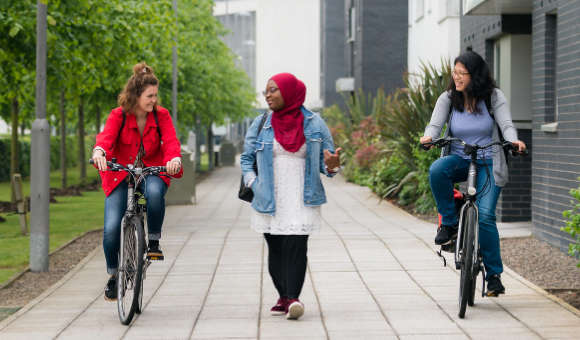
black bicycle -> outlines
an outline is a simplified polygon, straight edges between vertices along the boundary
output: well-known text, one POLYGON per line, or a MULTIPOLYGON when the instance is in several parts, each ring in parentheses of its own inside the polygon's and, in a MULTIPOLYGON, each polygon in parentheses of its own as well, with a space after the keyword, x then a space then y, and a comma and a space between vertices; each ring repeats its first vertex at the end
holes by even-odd
MULTIPOLYGON (((145 226, 146 201, 142 192, 136 190, 146 177, 151 175, 171 177, 164 173, 167 169, 163 166, 156 166, 141 168, 130 164, 126 166, 117 163, 114 157, 111 161, 107 161, 108 171, 125 171, 129 173, 128 182, 127 208, 121 222, 120 245, 118 257, 119 261, 117 276, 117 302, 119 318, 122 324, 127 325, 132 321, 135 313, 140 314, 142 310, 143 282, 146 276, 146 271, 152 260, 157 260, 146 256, 147 246, 145 226)), ((89 163, 93 164, 92 158, 89 163)))
MULTIPOLYGON (((458 138, 450 137, 445 137, 428 143, 422 144, 423 148, 428 150, 429 146, 444 147, 455 141, 463 145, 465 154, 471 156, 471 161, 469 166, 467 182, 467 191, 462 193, 465 200, 459 211, 459 225, 457 239, 450 244, 445 246, 448 249, 441 249, 454 252, 454 257, 456 269, 460 271, 460 279, 458 303, 459 307, 458 316, 464 318, 467 305, 474 306, 474 301, 477 277, 480 272, 482 273, 482 297, 487 296, 485 285, 485 269, 483 265, 482 256, 480 249, 479 240, 478 209, 476 203, 477 193, 477 168, 476 163, 478 150, 485 150, 499 144, 513 155, 526 155, 527 151, 520 154, 511 142, 493 142, 483 146, 475 145, 471 145, 458 138)), ((484 192, 489 184, 489 182, 483 186, 481 191, 484 192)), ((488 173, 488 177, 494 175, 488 173)))

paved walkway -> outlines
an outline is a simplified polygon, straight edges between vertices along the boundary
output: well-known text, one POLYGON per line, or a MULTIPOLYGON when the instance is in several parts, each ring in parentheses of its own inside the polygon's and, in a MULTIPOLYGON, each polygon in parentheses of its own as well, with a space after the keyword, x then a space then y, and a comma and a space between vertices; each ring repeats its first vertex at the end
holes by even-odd
POLYGON ((102 251, 98 248, 62 280, 37 299, 0 324, 0 339, 300 339, 577 339, 580 332, 580 313, 564 306, 508 269, 502 277, 508 293, 498 299, 476 297, 476 306, 467 310, 466 319, 457 318, 458 273, 450 267, 443 267, 432 246, 434 227, 384 202, 380 203, 367 189, 346 183, 341 177, 325 181, 330 203, 323 207, 324 228, 309 241, 309 268, 301 298, 306 304, 306 314, 297 322, 269 315, 269 309, 277 297, 267 271, 267 251, 261 237, 249 229, 250 206, 235 197, 239 182, 239 169, 231 167, 219 169, 198 187, 198 206, 168 207, 163 242, 166 260, 149 267, 144 294, 144 312, 127 327, 119 324, 115 304, 104 301, 102 291, 106 278, 102 251))

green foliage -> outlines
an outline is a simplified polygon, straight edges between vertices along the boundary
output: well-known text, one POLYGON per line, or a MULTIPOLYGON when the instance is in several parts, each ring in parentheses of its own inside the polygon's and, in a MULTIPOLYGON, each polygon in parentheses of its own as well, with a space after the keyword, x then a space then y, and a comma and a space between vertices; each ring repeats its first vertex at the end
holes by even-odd
MULTIPOLYGON (((563 216, 567 219, 566 226, 561 229, 570 234, 575 242, 569 243, 569 254, 577 258, 580 257, 580 186, 579 188, 570 190, 570 195, 575 199, 570 203, 574 206, 572 209, 564 211, 563 216)), ((580 262, 576 265, 580 268, 580 262)))
MULTIPOLYGON (((0 137, 0 182, 6 181, 10 181, 10 144, 11 142, 9 138, 4 137, 0 137)), ((19 173, 24 177, 28 177, 30 173, 30 139, 26 137, 21 139, 19 142, 20 147, 19 164, 19 173)), ((60 169, 60 137, 52 137, 50 141, 50 171, 60 169)), ((68 136, 66 145, 67 147, 66 153, 67 153, 66 161, 67 167, 75 167, 78 163, 78 144, 74 143, 76 137, 72 136, 68 136)), ((89 148, 93 138, 88 137, 86 138, 87 152, 92 148, 89 148)))
MULTIPOLYGON (((144 61, 153 67, 160 81, 160 103, 171 110, 172 69, 172 46, 178 45, 178 131, 183 136, 198 121, 206 126, 212 122, 221 123, 227 120, 235 121, 254 114, 255 93, 248 77, 235 63, 236 58, 221 39, 226 32, 212 12, 213 0, 178 0, 179 17, 175 17, 171 0, 50 0, 48 4, 47 53, 47 118, 53 128, 61 124, 60 110, 65 111, 66 135, 73 135, 81 123, 89 126, 85 131, 96 133, 98 111, 101 125, 109 111, 116 106, 117 96, 132 73, 132 65, 144 61), (84 122, 80 122, 78 112, 81 100, 84 106, 84 122), (63 92, 64 105, 60 105, 63 92)), ((12 104, 16 100, 19 108, 16 125, 29 128, 34 117, 36 26, 36 1, 30 0, 0 1, 0 89, 0 117, 9 123, 12 104)), ((79 162, 77 154, 71 154, 69 159, 79 162)))
POLYGON ((421 75, 414 75, 412 79, 407 76, 403 77, 407 87, 386 96, 383 90, 379 89, 374 97, 365 95, 361 90, 351 97, 344 98, 348 107, 345 113, 337 106, 324 109, 323 116, 329 125, 336 144, 345 148, 345 155, 342 159, 344 166, 344 174, 349 181, 368 186, 382 198, 395 200, 400 204, 423 214, 435 212, 435 203, 431 193, 428 177, 429 167, 439 156, 439 150, 424 151, 420 149, 418 141, 429 121, 437 99, 445 90, 451 77, 451 68, 449 63, 444 61, 439 69, 431 65, 422 65, 421 75))

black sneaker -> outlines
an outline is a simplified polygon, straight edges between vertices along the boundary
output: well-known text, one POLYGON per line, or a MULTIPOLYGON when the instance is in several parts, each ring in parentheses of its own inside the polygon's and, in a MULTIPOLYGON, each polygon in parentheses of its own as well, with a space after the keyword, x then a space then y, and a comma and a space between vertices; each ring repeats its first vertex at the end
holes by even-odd
POLYGON ((437 234, 434 241, 436 245, 445 245, 450 243, 455 239, 457 238, 458 228, 457 224, 452 226, 445 225, 441 225, 438 229, 437 234))
POLYGON ((112 275, 108 280, 104 290, 104 296, 105 300, 110 301, 116 301, 117 299, 116 275, 112 275))
POLYGON ((487 290, 486 295, 489 297, 496 297, 500 295, 505 293, 505 288, 502 284, 501 282, 500 275, 496 274, 495 274, 490 277, 489 278, 487 284, 487 290))
POLYGON ((150 240, 148 249, 147 254, 147 258, 150 260, 157 260, 161 261, 164 260, 164 256, 162 251, 159 247, 159 241, 157 240, 150 240))

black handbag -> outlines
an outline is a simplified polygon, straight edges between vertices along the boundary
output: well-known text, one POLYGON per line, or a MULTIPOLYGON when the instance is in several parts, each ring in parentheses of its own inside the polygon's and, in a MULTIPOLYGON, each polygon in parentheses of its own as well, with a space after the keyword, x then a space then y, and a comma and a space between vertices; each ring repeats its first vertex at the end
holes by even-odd
MULTIPOLYGON (((254 195, 254 194, 251 188, 245 186, 243 178, 243 173, 241 177, 240 187, 238 195, 238 198, 244 201, 251 202, 252 202, 254 195)), ((259 126, 258 131, 258 135, 259 135, 262 129, 266 119, 268 113, 264 113, 259 126)), ((257 177, 258 174, 257 161, 255 157, 253 164, 253 169, 257 177)))

